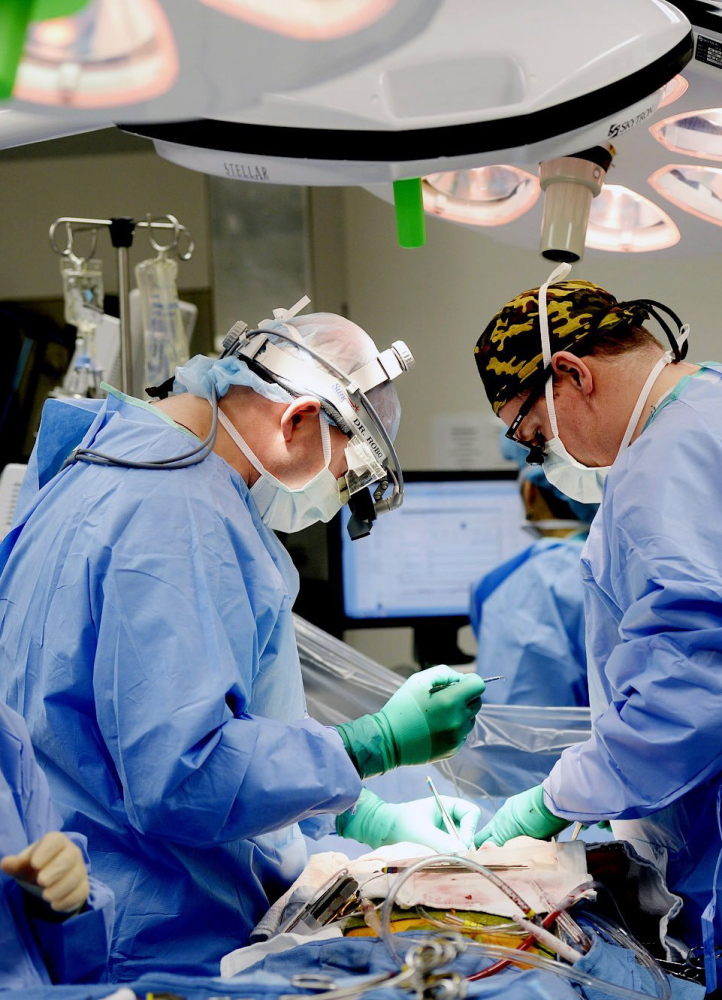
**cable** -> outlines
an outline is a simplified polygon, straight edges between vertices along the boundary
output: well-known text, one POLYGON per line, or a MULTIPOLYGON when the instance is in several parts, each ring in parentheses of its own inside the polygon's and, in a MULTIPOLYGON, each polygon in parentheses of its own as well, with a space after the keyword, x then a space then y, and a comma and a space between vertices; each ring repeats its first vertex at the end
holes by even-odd
POLYGON ((212 423, 208 436, 191 450, 175 457, 157 460, 150 462, 136 462, 114 456, 92 449, 76 448, 66 459, 62 466, 61 471, 76 461, 82 461, 87 463, 133 469, 158 470, 185 468, 200 463, 211 454, 216 441, 218 425, 218 402, 215 386, 211 386, 212 396, 211 402, 212 410, 212 423))

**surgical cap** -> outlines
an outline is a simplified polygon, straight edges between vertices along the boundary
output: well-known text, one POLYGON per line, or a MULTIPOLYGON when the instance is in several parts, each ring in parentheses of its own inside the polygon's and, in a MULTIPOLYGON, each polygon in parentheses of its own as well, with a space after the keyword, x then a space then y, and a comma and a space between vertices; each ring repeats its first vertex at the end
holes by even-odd
POLYGON ((542 466, 529 464, 526 460, 528 455, 528 450, 512 439, 506 437, 503 431, 500 438, 500 451, 503 458, 515 462, 520 472, 521 479, 532 483, 538 488, 549 492, 569 507, 572 517, 588 525, 592 521, 598 510, 598 504, 587 504, 571 499, 550 483, 544 473, 542 466))
MULTIPOLYGON (((499 310, 483 331, 474 349, 475 361, 488 398, 497 416, 504 404, 524 393, 526 382, 543 368, 538 309, 538 287, 518 295, 499 310)), ((564 350, 575 350, 576 345, 595 334, 617 334, 642 325, 650 312, 637 303, 619 303, 611 293, 591 282, 579 280, 568 280, 549 285, 547 295, 547 308, 552 353, 564 350)), ((590 353, 592 345, 590 341, 579 354, 590 353)))
MULTIPOLYGON (((344 317, 330 313, 311 313, 286 319, 265 321, 261 325, 264 330, 298 334, 306 345, 348 376, 374 359, 379 353, 373 341, 363 329, 344 317)), ((275 382, 267 382, 254 372, 241 360, 232 357, 215 360, 198 354, 182 367, 176 369, 174 392, 187 392, 210 399, 212 384, 219 398, 225 395, 231 385, 247 386, 272 401, 285 403, 293 401, 294 396, 275 382)), ((397 392, 392 382, 387 382, 368 391, 367 396, 392 440, 397 433, 401 410, 397 392)), ((322 365, 304 351, 278 338, 274 342, 279 349, 295 353, 304 364, 324 370, 322 365)), ((301 377, 298 388, 303 389, 301 377)))

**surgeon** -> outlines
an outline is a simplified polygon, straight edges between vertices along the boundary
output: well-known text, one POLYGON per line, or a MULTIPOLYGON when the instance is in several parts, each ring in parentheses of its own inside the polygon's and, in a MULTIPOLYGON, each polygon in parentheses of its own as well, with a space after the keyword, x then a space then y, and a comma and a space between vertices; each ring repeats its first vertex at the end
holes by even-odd
MULTIPOLYGON (((448 757, 462 745, 480 706, 483 683, 442 666, 408 680, 381 711, 332 729, 307 718, 291 611, 298 587, 297 574, 273 529, 288 533, 333 516, 350 497, 353 504, 377 479, 399 480, 392 442, 400 410, 392 378, 403 370, 404 345, 380 354, 363 330, 338 315, 282 312, 261 331, 235 326, 221 360, 196 356, 150 404, 112 390, 105 400, 52 400, 47 403, 13 527, 0 548, 0 694, 23 714, 66 825, 88 836, 94 871, 115 890, 118 914, 108 977, 125 982, 157 968, 180 973, 217 973, 220 956, 245 942, 262 914, 299 874, 307 858, 297 822, 336 814, 340 833, 374 844, 407 837, 444 849, 453 843, 437 810, 421 802, 404 809, 362 792, 361 779, 397 766, 448 757)), ((361 528, 400 499, 398 485, 385 500, 382 486, 356 510, 361 528)), ((452 799, 448 804, 470 843, 479 811, 473 805, 452 799)))
POLYGON ((586 587, 586 639, 593 726, 589 740, 566 749, 543 784, 510 798, 477 836, 477 843, 502 843, 521 834, 547 839, 573 821, 611 820, 614 836, 627 840, 665 871, 669 888, 684 900, 676 931, 704 957, 708 992, 715 990, 720 969, 714 950, 722 948, 722 909, 717 907, 722 852, 722 542, 719 527, 722 510, 722 365, 685 362, 687 329, 669 308, 652 300, 621 301, 589 281, 567 280, 569 265, 561 265, 541 288, 521 293, 494 316, 478 340, 474 356, 488 399, 514 439, 527 448, 531 463, 540 463, 550 483, 582 503, 602 502, 581 558, 586 587), (660 324, 669 345, 661 346, 646 325, 651 316, 660 324))
POLYGON ((113 923, 113 897, 107 887, 89 878, 84 838, 60 832, 60 819, 50 799, 47 781, 37 764, 26 727, 19 716, 0 701, 0 989, 22 989, 53 984, 97 981, 104 975, 109 952, 113 923))
POLYGON ((527 450, 501 434, 501 453, 520 466, 519 484, 529 530, 537 537, 533 544, 487 574, 472 587, 470 619, 478 643, 477 672, 487 676, 503 664, 504 679, 493 686, 485 696, 486 704, 519 704, 541 706, 589 706, 584 631, 583 586, 580 559, 589 526, 597 511, 597 504, 582 504, 570 499, 548 483, 541 467, 526 463, 527 450))

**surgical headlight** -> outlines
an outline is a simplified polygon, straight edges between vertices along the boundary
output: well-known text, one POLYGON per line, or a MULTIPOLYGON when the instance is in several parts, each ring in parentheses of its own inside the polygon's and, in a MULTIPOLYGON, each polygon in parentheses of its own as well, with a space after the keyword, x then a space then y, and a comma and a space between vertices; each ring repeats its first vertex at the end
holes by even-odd
POLYGON ((276 382, 296 396, 310 394, 318 398, 325 412, 350 439, 345 452, 348 468, 341 484, 341 494, 353 513, 347 529, 352 538, 362 537, 370 532, 373 520, 380 514, 397 508, 403 503, 403 477, 399 460, 389 435, 367 394, 371 389, 390 381, 414 366, 413 356, 404 341, 397 341, 351 375, 347 375, 306 344, 295 329, 287 326, 282 329, 251 329, 242 321, 234 324, 224 340, 221 358, 233 355, 248 364, 263 377, 276 382), (284 341, 300 349, 318 362, 321 368, 306 363, 293 352, 276 345, 275 340, 284 341), (372 496, 368 487, 378 484, 372 496), (390 485, 392 489, 390 496, 385 496, 390 485))

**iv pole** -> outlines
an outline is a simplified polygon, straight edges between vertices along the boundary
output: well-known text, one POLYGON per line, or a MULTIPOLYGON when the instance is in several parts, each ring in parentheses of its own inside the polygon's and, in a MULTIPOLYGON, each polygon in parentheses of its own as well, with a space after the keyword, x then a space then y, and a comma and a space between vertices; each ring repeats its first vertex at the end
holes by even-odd
POLYGON ((135 220, 129 217, 114 217, 110 219, 98 219, 74 217, 62 217, 55 220, 48 231, 52 251, 62 256, 71 256, 74 233, 91 230, 95 233, 100 228, 107 228, 117 257, 120 336, 120 390, 125 393, 130 393, 132 385, 132 346, 130 324, 130 290, 129 249, 133 244, 135 228, 148 228, 151 246, 156 250, 175 251, 181 260, 190 260, 194 249, 194 242, 189 230, 172 215, 166 215, 155 219, 135 220), (173 238, 168 245, 160 245, 152 234, 155 229, 173 229, 173 238), (66 226, 66 247, 59 247, 55 238, 59 226, 66 226), (184 235, 188 241, 188 248, 183 254, 178 251, 179 242, 184 235))

